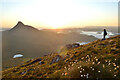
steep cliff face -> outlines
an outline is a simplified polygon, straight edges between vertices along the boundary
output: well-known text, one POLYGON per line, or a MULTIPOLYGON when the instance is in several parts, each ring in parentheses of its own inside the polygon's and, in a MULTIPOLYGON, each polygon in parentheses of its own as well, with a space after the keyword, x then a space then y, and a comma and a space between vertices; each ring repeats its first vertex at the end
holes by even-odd
POLYGON ((32 64, 31 65, 30 63, 36 60, 37 59, 33 59, 26 62, 22 65, 11 68, 4 71, 3 72, 3 78, 30 78, 34 79, 39 78, 82 78, 100 79, 102 78, 106 79, 107 78, 111 78, 120 79, 120 44, 119 46, 120 40, 120 35, 118 36, 112 37, 105 40, 97 40, 87 44, 79 46, 80 47, 70 49, 66 49, 59 53, 55 53, 46 55, 47 56, 40 57, 42 63, 43 62, 45 63, 41 65, 39 61, 32 64), (51 64, 50 64, 55 58, 56 60, 56 56, 60 56, 61 60, 58 61, 51 64), (26 64, 30 64, 29 66, 26 64), (27 65, 27 66, 23 66, 25 65, 27 65))

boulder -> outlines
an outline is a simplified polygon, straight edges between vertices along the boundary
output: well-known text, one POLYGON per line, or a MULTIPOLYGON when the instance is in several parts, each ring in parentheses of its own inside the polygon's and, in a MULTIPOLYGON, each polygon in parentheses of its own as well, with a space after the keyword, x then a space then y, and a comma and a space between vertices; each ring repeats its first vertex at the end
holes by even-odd
POLYGON ((52 64, 61 60, 63 58, 59 55, 57 55, 56 57, 55 55, 55 59, 54 57, 50 63, 51 64, 52 64))
POLYGON ((45 63, 42 61, 39 62, 41 66, 43 64, 45 63))
POLYGON ((66 45, 67 49, 70 49, 79 47, 81 45, 78 43, 74 43, 72 44, 68 44, 66 45))

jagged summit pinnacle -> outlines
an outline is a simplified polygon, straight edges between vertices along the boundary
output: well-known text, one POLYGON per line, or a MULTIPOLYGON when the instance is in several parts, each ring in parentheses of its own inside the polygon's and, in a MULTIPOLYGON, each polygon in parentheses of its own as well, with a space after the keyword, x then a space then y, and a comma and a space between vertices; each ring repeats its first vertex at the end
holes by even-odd
POLYGON ((25 25, 20 21, 19 20, 17 24, 20 24, 25 25))
POLYGON ((26 26, 20 21, 19 20, 15 27, 21 27, 26 26))
POLYGON ((18 22, 10 31, 21 31, 34 30, 39 30, 33 27, 28 25, 24 25, 23 22, 19 21, 18 22))
POLYGON ((19 22, 10 30, 15 30, 20 29, 25 27, 25 26, 21 21, 17 21, 19 22))

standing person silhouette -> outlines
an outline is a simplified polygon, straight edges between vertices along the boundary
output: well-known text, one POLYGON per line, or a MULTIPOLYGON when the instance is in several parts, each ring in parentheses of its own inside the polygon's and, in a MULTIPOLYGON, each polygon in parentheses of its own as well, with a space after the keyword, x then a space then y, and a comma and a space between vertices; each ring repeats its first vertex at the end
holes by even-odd
POLYGON ((106 29, 104 29, 103 38, 102 40, 105 40, 105 36, 106 38, 107 33, 106 29))

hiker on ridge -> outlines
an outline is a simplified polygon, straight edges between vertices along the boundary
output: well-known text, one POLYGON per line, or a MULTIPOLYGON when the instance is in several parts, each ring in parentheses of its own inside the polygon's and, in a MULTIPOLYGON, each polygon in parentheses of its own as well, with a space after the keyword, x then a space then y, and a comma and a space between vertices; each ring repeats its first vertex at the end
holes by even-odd
POLYGON ((106 38, 107 33, 106 29, 104 29, 103 38, 102 40, 105 40, 105 36, 106 38))

